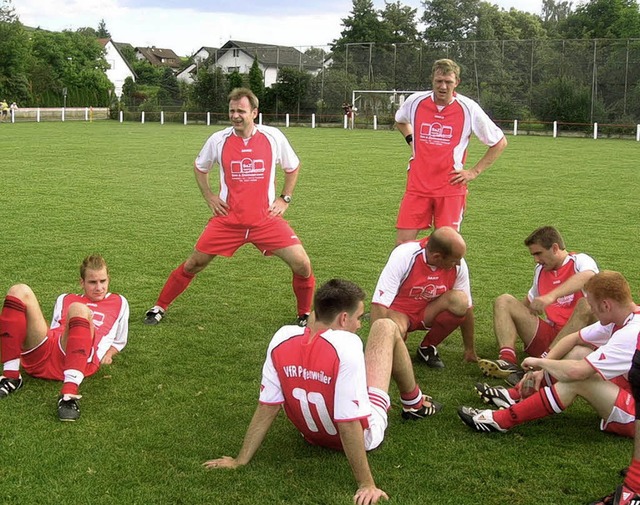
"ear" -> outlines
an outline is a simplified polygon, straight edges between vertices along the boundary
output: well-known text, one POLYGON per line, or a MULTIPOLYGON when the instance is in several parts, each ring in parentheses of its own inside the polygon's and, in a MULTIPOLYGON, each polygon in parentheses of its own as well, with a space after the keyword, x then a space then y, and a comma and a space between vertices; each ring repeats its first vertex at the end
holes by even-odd
POLYGON ((556 254, 557 254, 560 249, 559 245, 557 243, 553 243, 551 248, 553 253, 556 254))
POLYGON ((345 311, 338 313, 337 320, 337 322, 340 328, 345 327, 348 316, 348 313, 345 311))

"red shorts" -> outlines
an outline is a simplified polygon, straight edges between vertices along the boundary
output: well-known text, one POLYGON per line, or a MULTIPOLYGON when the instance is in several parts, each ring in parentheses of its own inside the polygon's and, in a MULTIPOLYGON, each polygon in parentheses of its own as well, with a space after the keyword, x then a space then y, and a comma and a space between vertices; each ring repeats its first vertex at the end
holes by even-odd
POLYGON ((239 247, 247 243, 251 243, 265 255, 270 255, 273 251, 302 243, 286 220, 278 216, 263 221, 258 225, 250 227, 231 226, 226 224, 222 219, 214 217, 211 218, 200 236, 195 246, 196 250, 205 254, 231 257, 239 247))
POLYGON ((532 357, 540 357, 548 351, 551 344, 559 332, 561 328, 545 320, 539 318, 538 323, 538 327, 534 336, 529 345, 525 348, 525 352, 532 357))
POLYGON ((396 229, 410 229, 423 230, 431 228, 432 224, 437 228, 444 226, 451 226, 459 232, 466 204, 466 195, 457 195, 441 197, 428 197, 422 196, 412 193, 405 193, 401 202, 396 225, 396 229))
MULTIPOLYGON (((60 342, 63 333, 60 331, 50 330, 45 338, 40 345, 21 354, 21 363, 24 370, 33 377, 52 380, 64 380, 64 362, 65 354, 61 347, 60 342)), ((84 372, 84 376, 87 377, 95 373, 99 368, 100 364, 94 348, 84 372)))
POLYGON ((631 438, 635 437, 635 402, 630 391, 626 388, 614 379, 613 382, 619 385, 620 389, 613 408, 607 420, 602 419, 600 429, 604 431, 631 438))

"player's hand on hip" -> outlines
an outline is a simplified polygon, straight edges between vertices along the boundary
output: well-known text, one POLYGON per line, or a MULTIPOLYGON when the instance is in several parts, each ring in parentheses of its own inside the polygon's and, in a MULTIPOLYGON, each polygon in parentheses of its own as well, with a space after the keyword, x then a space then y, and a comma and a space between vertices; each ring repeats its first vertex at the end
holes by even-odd
POLYGON ((288 208, 288 204, 281 198, 277 198, 274 202, 269 209, 269 213, 271 217, 279 216, 283 215, 287 208, 288 208))
POLYGON ((389 498, 387 494, 382 490, 374 486, 368 487, 362 487, 358 489, 352 501, 357 505, 366 505, 378 503, 381 499, 388 500, 389 498))
POLYGON ((469 181, 473 180, 477 177, 477 173, 472 170, 463 170, 459 171, 453 170, 450 172, 451 176, 449 182, 455 185, 462 184, 466 185, 469 181))
POLYGON ((228 215, 228 211, 229 207, 228 204, 216 195, 212 195, 208 200, 208 204, 214 216, 224 216, 228 215))

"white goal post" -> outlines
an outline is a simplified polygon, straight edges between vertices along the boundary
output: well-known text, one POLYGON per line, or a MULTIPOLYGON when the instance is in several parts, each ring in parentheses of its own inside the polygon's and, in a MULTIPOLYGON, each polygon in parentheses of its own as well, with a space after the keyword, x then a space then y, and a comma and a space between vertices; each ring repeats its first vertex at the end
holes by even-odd
POLYGON ((379 116, 386 116, 395 114, 395 111, 403 104, 405 99, 410 95, 419 91, 403 90, 354 90, 352 93, 352 104, 354 112, 351 119, 352 123, 355 115, 359 114, 372 115, 376 121, 379 116))

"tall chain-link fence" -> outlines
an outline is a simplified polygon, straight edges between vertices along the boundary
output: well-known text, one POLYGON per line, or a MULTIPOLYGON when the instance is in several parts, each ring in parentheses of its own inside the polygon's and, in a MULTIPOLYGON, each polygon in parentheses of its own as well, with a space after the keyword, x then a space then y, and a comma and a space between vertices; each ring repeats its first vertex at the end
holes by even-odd
MULTIPOLYGON (((420 44, 393 44, 385 45, 370 43, 348 44, 333 52, 326 48, 297 48, 324 61, 298 98, 295 109, 287 112, 302 114, 316 113, 328 120, 340 114, 341 105, 352 100, 353 90, 421 90, 431 88, 430 75, 432 63, 441 58, 453 58, 461 67, 461 84, 458 91, 478 101, 494 119, 506 122, 518 119, 521 123, 532 122, 541 124, 558 121, 578 127, 596 122, 612 125, 633 125, 640 121, 640 39, 592 39, 588 40, 532 40, 437 42, 420 44)), ((366 94, 354 105, 358 108, 357 121, 367 124, 374 113, 381 124, 392 122, 393 113, 398 104, 387 95, 366 94)))

